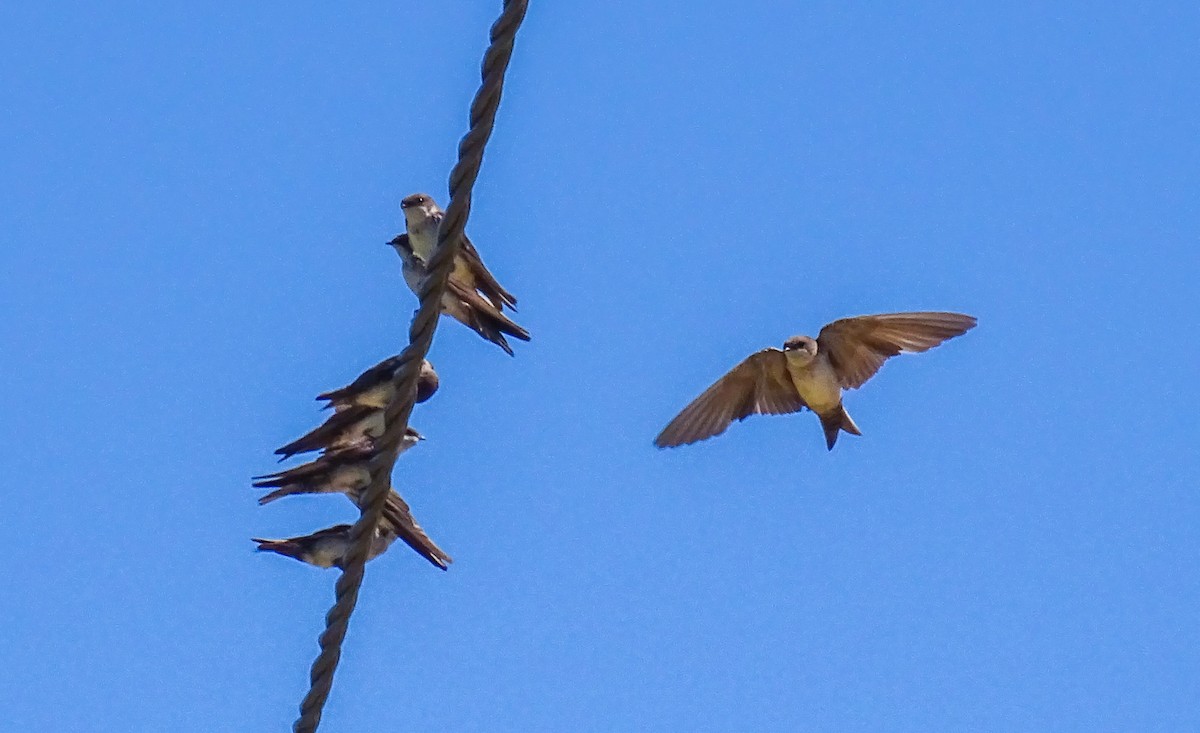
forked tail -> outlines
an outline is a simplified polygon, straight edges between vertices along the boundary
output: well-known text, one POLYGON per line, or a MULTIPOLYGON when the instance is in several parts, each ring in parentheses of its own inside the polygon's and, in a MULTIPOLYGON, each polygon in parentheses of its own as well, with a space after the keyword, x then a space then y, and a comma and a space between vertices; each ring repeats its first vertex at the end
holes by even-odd
POLYGON ((828 450, 832 450, 836 442, 840 431, 844 431, 850 434, 860 436, 861 432, 847 412, 841 403, 836 408, 826 413, 818 415, 825 435, 828 450))

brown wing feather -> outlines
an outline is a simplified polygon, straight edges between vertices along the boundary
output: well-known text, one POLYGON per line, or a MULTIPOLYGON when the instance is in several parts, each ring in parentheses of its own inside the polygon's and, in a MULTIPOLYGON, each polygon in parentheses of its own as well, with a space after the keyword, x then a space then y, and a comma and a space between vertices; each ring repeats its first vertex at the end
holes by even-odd
POLYGON ((498 309, 502 309, 506 304, 511 310, 516 310, 516 298, 500 284, 496 278, 484 264, 478 252, 469 239, 464 236, 461 248, 461 253, 475 277, 475 286, 498 309))
MULTIPOLYGON (((511 310, 516 310, 516 298, 502 286, 484 264, 478 252, 468 237, 464 234, 461 242, 459 254, 461 261, 465 263, 473 276, 473 286, 481 292, 493 305, 498 310, 503 310, 506 304, 511 310)), ((444 216, 444 212, 437 212, 433 217, 439 227, 444 216)))
POLYGON ((447 282, 447 290, 455 297, 461 301, 481 319, 491 325, 498 331, 524 341, 529 341, 531 337, 528 331, 513 321, 474 290, 465 286, 456 279, 452 278, 447 282))
POLYGON ((397 367, 403 362, 397 354, 362 372, 350 385, 319 394, 316 399, 328 401, 327 408, 337 403, 352 404, 352 400, 371 390, 381 386, 392 379, 397 367))
POLYGON ((395 534, 410 547, 432 564, 444 570, 453 562, 452 558, 439 547, 425 532, 412 515, 410 508, 400 495, 393 489, 389 494, 380 528, 395 534))
POLYGON ((688 444, 712 437, 725 431, 734 420, 741 420, 753 414, 783 414, 796 412, 806 407, 792 383, 788 373, 784 354, 780 349, 768 348, 751 355, 722 377, 680 412, 655 439, 655 445, 662 448, 688 444))
MULTIPOLYGON (((446 553, 430 538, 416 521, 407 502, 392 488, 389 492, 379 526, 380 532, 389 532, 395 535, 432 564, 444 570, 453 562, 452 558, 446 553)), ((349 497, 360 510, 364 509, 362 503, 365 497, 364 492, 357 492, 349 497)))
POLYGON ((876 374, 886 359, 903 352, 918 353, 936 346, 951 338, 962 335, 976 325, 977 320, 969 315, 947 312, 908 312, 854 317, 835 321, 825 326, 818 336, 818 349, 828 355, 843 388, 858 388, 876 374))
POLYGON ((300 438, 276 450, 276 455, 282 455, 285 459, 293 455, 329 447, 346 438, 346 434, 360 422, 367 419, 380 410, 367 406, 355 406, 343 411, 333 414, 321 425, 300 438))

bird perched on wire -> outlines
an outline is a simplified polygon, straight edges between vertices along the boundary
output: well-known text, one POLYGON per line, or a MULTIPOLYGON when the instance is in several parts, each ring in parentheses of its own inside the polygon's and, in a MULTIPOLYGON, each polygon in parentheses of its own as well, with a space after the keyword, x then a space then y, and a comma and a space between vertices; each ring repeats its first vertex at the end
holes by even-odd
MULTIPOLYGON (((258 544, 257 551, 267 551, 290 557, 320 568, 344 568, 345 557, 350 547, 349 539, 351 524, 339 524, 303 536, 281 539, 270 539, 252 538, 258 544)), ((371 560, 385 552, 395 539, 395 535, 377 530, 368 551, 367 560, 371 560)))
MULTIPOLYGON (((331 407, 337 412, 356 406, 362 406, 385 409, 395 397, 395 388, 394 379, 403 362, 399 354, 384 360, 360 374, 352 383, 344 387, 317 395, 317 399, 328 401, 323 409, 331 407)), ((431 362, 423 359, 418 376, 415 402, 419 404, 429 400, 439 387, 439 378, 431 362)))
MULTIPOLYGON (((514 353, 505 336, 511 336, 523 341, 529 341, 531 337, 528 331, 510 319, 477 291, 468 287, 452 273, 447 281, 447 286, 441 301, 442 313, 450 316, 477 333, 486 340, 499 346, 510 355, 514 353)), ((402 259, 402 274, 406 283, 412 292, 419 293, 421 284, 428 275, 427 263, 413 251, 408 234, 400 234, 388 243, 402 259)))
POLYGON ((838 320, 824 326, 817 337, 793 336, 784 342, 783 349, 768 348, 747 357, 687 406, 659 434, 654 442, 660 449, 693 443, 723 433, 734 420, 742 420, 753 414, 787 414, 807 408, 818 414, 829 451, 835 445, 839 432, 862 435, 842 404, 842 390, 858 388, 879 371, 885 360, 902 352, 923 352, 973 328, 977 321, 973 316, 944 312, 910 312, 861 316, 838 320))
MULTIPOLYGON (((277 473, 256 477, 253 485, 257 488, 275 488, 258 500, 261 506, 291 495, 342 493, 361 510, 365 510, 365 493, 371 482, 374 454, 373 450, 358 447, 326 452, 316 460, 277 473)), ((390 489, 379 527, 391 532, 437 567, 444 569, 452 562, 451 558, 434 543, 415 520, 407 503, 394 489, 390 489)), ((400 452, 406 451, 423 438, 410 427, 401 443, 400 452)))
MULTIPOLYGON (((339 493, 351 494, 366 487, 371 481, 370 463, 375 456, 371 447, 356 446, 328 451, 315 460, 292 468, 270 474, 253 477, 254 488, 272 488, 277 489, 259 498, 259 504, 264 505, 283 497, 298 494, 339 493)), ((400 443, 398 455, 407 451, 425 438, 409 425, 400 443)))
POLYGON ((357 447, 373 447, 374 440, 382 436, 385 430, 385 409, 362 405, 347 408, 332 415, 321 425, 292 442, 279 448, 275 452, 282 462, 294 455, 323 449, 334 450, 357 447))
MULTIPOLYGON (((394 489, 390 489, 368 559, 372 559, 383 552, 397 537, 436 567, 445 571, 454 560, 438 546, 415 520, 408 505, 394 489)), ((340 525, 305 536, 276 540, 254 538, 261 550, 269 550, 322 567, 341 567, 341 558, 347 546, 349 525, 340 525)), ((350 497, 362 509, 363 494, 359 492, 350 497)))
MULTIPOLYGON (((528 331, 513 321, 503 310, 507 307, 515 312, 516 298, 500 284, 483 263, 478 251, 464 234, 442 301, 442 311, 473 330, 486 340, 496 344, 512 356, 513 352, 507 341, 506 335, 525 341, 531 340, 528 331)), ((418 193, 405 198, 401 203, 406 222, 406 231, 388 242, 401 257, 404 280, 413 293, 419 293, 420 285, 428 274, 428 265, 436 248, 438 230, 444 214, 430 196, 418 193)))
MULTIPOLYGON (((402 199, 400 205, 406 221, 406 232, 409 236, 413 252, 425 263, 430 262, 435 251, 439 229, 444 213, 430 195, 422 193, 415 193, 402 199)), ((478 252, 465 233, 456 256, 453 273, 456 280, 466 287, 480 292, 500 311, 506 306, 515 311, 516 298, 502 286, 484 264, 478 252)))
MULTIPOLYGON (((253 477, 253 487, 258 488, 271 488, 276 489, 257 500, 261 506, 285 497, 300 494, 341 493, 347 494, 362 490, 371 482, 370 462, 374 455, 374 451, 360 448, 328 451, 315 460, 289 469, 270 474, 253 477)), ((416 439, 407 442, 415 445, 416 439)), ((408 447, 402 442, 402 450, 408 447)))
MULTIPOLYGON (((381 553, 398 537, 439 570, 445 570, 454 560, 430 538, 416 521, 407 503, 395 489, 390 489, 378 526, 376 543, 385 538, 387 544, 377 550, 373 549, 369 559, 381 553)), ((344 549, 344 544, 337 550, 337 542, 343 542, 345 538, 321 533, 330 533, 333 527, 302 537, 291 537, 285 540, 253 540, 259 543, 259 549, 267 549, 321 567, 342 566, 336 561, 327 560, 331 557, 340 557, 344 549), (284 552, 283 548, 294 551, 321 552, 326 559, 326 564, 317 563, 292 552, 284 552), (269 543, 270 547, 263 547, 263 543, 269 543)), ((359 508, 365 495, 360 492, 348 496, 359 508)), ((349 528, 348 523, 340 526, 349 528)))

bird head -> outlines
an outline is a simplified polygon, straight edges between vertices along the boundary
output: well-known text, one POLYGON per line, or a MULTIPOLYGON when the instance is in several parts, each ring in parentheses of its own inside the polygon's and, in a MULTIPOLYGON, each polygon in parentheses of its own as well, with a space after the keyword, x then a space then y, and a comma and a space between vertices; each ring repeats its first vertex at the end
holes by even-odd
POLYGON ((798 335, 791 337, 784 342, 783 349, 789 360, 798 361, 801 363, 808 363, 817 355, 817 343, 812 337, 798 335))
POLYGON ((424 360, 420 369, 417 384, 417 393, 415 401, 419 403, 425 402, 432 397, 439 387, 439 378, 431 363, 427 360, 424 360))
POLYGON ((414 193, 402 199, 400 206, 408 224, 420 224, 439 210, 431 195, 421 193, 414 193))

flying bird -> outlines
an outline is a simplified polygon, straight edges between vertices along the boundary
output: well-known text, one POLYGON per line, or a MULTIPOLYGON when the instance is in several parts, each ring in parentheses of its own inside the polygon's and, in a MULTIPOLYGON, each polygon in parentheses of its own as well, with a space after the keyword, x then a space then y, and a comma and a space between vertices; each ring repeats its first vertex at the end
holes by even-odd
POLYGON ((734 420, 742 420, 753 414, 787 414, 807 408, 816 413, 822 425, 828 449, 832 450, 840 431, 862 435, 842 404, 842 390, 858 388, 876 374, 886 359, 903 352, 921 353, 973 328, 978 321, 973 316, 946 312, 910 312, 849 317, 825 325, 816 338, 795 335, 784 342, 783 349, 767 348, 746 358, 689 404, 663 430, 653 442, 660 448, 690 444, 723 433, 734 420))
MULTIPOLYGON (((460 278, 456 268, 447 280, 447 286, 442 298, 442 312, 470 328, 486 340, 496 344, 511 356, 515 354, 507 341, 505 334, 523 341, 530 341, 530 332, 517 324, 473 287, 460 278)), ((396 250, 402 261, 402 274, 407 285, 414 293, 418 293, 422 282, 428 274, 426 261, 413 250, 409 234, 400 234, 387 243, 396 250)))
MULTIPOLYGON (((406 231, 412 244, 412 249, 425 264, 431 261, 436 245, 440 225, 445 213, 428 194, 415 193, 402 199, 400 206, 405 217, 406 231)), ((454 274, 456 280, 468 288, 477 290, 487 298, 497 310, 503 310, 505 306, 515 310, 516 298, 502 286, 484 264, 477 250, 464 233, 455 261, 454 274)))
MULTIPOLYGON (((303 536, 281 539, 270 539, 252 538, 258 545, 257 550, 273 552, 322 568, 336 567, 343 570, 345 557, 350 547, 349 539, 351 524, 339 524, 303 536)), ((368 552, 367 559, 371 560, 385 552, 395 539, 395 535, 377 530, 368 552)))
MULTIPOLYGON (((337 413, 355 406, 362 406, 385 409, 395 396, 394 378, 403 362, 399 354, 382 361, 364 372, 349 385, 318 395, 317 399, 328 401, 324 408, 333 407, 337 413)), ((439 378, 431 362, 423 360, 418 377, 415 403, 421 403, 430 399, 439 387, 439 378)))

